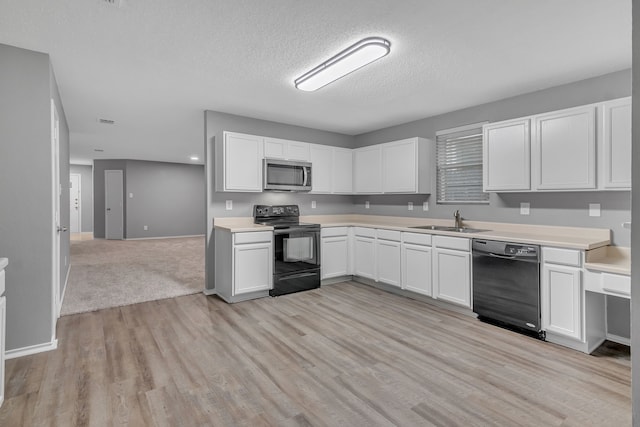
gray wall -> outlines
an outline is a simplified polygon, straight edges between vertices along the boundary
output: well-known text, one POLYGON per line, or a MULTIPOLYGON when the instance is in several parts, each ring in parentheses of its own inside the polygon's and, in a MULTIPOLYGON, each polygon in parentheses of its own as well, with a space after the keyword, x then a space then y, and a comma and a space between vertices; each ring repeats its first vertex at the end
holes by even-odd
MULTIPOLYGON (((569 226, 611 228, 614 245, 630 246, 630 231, 622 228, 621 224, 630 220, 630 193, 625 191, 611 192, 527 193, 491 194, 489 205, 436 205, 434 170, 434 190, 432 196, 358 196, 354 198, 354 213, 410 216, 432 218, 452 218, 453 211, 460 209, 464 218, 475 220, 569 226), (588 217, 588 203, 601 203, 601 217, 588 217), (519 215, 520 202, 530 202, 531 211, 529 216, 519 215), (422 202, 429 200, 429 212, 422 211, 422 202), (407 211, 407 201, 414 202, 414 211, 407 211), (370 200, 370 209, 365 209, 363 203, 370 200)), ((435 140, 436 131, 473 123, 488 121, 493 122, 628 96, 631 94, 631 70, 626 70, 610 74, 449 113, 383 129, 354 137, 354 145, 358 147, 415 136, 424 137, 435 140)))
MULTIPOLYGON (((0 44, 0 142, 0 256, 9 258, 9 265, 6 271, 7 321, 6 349, 10 350, 50 343, 55 326, 52 320, 52 194, 51 181, 52 167, 50 98, 55 100, 60 117, 60 168, 61 182, 68 182, 68 128, 51 69, 48 55, 0 44)), ((66 278, 65 258, 68 262, 68 232, 61 235, 61 276, 66 278)), ((61 225, 68 225, 68 212, 62 209, 61 225)), ((68 207, 68 191, 66 201, 68 207)))
MULTIPOLYGON (((636 83, 640 81, 640 50, 636 47, 640 45, 640 7, 632 7, 633 37, 632 45, 634 46, 632 67, 633 71, 633 78, 632 125, 633 129, 632 138, 633 142, 632 151, 632 189, 632 227, 631 231, 632 237, 631 241, 632 255, 631 289, 632 323, 632 348, 640 350, 640 173, 634 173, 640 170, 640 84, 636 83)), ((640 426, 640 351, 632 351, 631 355, 632 375, 632 396, 633 426, 640 426)))
POLYGON ((204 166, 198 165, 132 160, 95 160, 93 168, 94 172, 94 238, 105 238, 105 205, 104 170, 122 170, 124 202, 123 207, 123 238, 150 238, 205 234, 204 166), (144 225, 148 225, 148 231, 143 230, 144 225), (128 197, 133 192, 133 198, 128 197))
POLYGON ((337 214, 350 213, 352 209, 352 195, 315 195, 296 193, 228 193, 215 191, 215 144, 221 144, 224 131, 229 131, 301 141, 318 144, 350 148, 353 144, 353 136, 345 135, 308 128, 211 111, 205 111, 205 117, 206 195, 207 217, 207 250, 206 259, 211 260, 206 267, 206 289, 214 289, 214 275, 213 220, 217 217, 231 217, 252 216, 252 208, 254 204, 300 204, 302 215, 315 214, 337 214), (225 200, 233 200, 233 210, 226 211, 225 200), (317 209, 311 209, 311 200, 317 201, 317 209))
POLYGON ((204 235, 206 229, 204 192, 205 178, 203 165, 127 160, 126 167, 125 198, 127 198, 126 216, 127 230, 126 238, 160 237, 194 235, 204 235), (148 225, 148 230, 144 231, 144 225, 148 225), (129 197, 133 192, 133 198, 129 197))
POLYGON ((70 165, 70 173, 81 174, 81 232, 93 232, 93 221, 94 217, 93 210, 94 205, 93 198, 93 167, 90 165, 70 165))
MULTIPOLYGON (((126 178, 126 160, 94 160, 93 171, 93 178, 94 230, 94 238, 105 238, 105 170, 123 170, 123 194, 126 194, 125 186, 126 178)), ((127 236, 127 198, 125 196, 123 206, 123 236, 127 236)))

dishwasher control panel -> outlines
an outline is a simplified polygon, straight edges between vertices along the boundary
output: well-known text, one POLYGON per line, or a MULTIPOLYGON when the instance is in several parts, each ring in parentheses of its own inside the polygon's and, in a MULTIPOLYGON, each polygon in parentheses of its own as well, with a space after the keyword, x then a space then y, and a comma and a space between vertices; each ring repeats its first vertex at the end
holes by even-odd
POLYGON ((530 246, 517 245, 507 244, 505 248, 505 255, 526 256, 537 256, 538 250, 536 247, 530 246))

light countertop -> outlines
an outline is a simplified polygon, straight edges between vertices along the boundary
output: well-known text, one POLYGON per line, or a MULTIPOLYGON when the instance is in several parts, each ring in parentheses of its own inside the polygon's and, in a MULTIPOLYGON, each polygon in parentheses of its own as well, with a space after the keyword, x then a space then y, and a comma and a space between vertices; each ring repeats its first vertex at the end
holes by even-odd
MULTIPOLYGON (((452 226, 454 221, 441 219, 362 215, 314 215, 312 216, 301 216, 300 221, 308 223, 318 223, 323 227, 356 226, 385 229, 426 234, 441 235, 468 238, 481 238, 519 243, 525 243, 584 250, 589 250, 608 246, 610 242, 610 229, 548 226, 471 221, 463 221, 463 225, 470 228, 488 230, 483 232, 475 233, 464 233, 410 228, 419 225, 437 225, 452 226)), ((273 227, 253 224, 253 217, 241 217, 239 218, 216 218, 213 227, 232 232, 270 231, 273 227)))
POLYGON ((606 272, 617 274, 627 275, 631 275, 631 249, 627 247, 607 246, 593 250, 587 251, 585 255, 585 269, 606 272))
POLYGON ((8 259, 6 258, 0 258, 0 271, 4 270, 4 269, 8 264, 8 259))

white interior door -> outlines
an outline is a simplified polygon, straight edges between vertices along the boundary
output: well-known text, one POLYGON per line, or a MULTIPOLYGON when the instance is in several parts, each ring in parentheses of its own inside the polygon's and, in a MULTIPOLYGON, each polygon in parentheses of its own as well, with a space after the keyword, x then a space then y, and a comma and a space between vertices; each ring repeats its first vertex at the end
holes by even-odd
POLYGON ((72 173, 70 177, 70 229, 71 233, 81 233, 81 175, 72 173))
POLYGON ((59 165, 59 115, 54 100, 51 98, 51 129, 52 151, 52 187, 51 191, 52 197, 52 231, 53 235, 52 262, 52 316, 53 320, 52 339, 52 343, 55 338, 55 326, 60 310, 60 251, 61 242, 60 233, 67 230, 60 223, 60 201, 62 194, 60 182, 59 165))
POLYGON ((123 240, 123 175, 122 170, 105 170, 105 238, 110 239, 123 240))

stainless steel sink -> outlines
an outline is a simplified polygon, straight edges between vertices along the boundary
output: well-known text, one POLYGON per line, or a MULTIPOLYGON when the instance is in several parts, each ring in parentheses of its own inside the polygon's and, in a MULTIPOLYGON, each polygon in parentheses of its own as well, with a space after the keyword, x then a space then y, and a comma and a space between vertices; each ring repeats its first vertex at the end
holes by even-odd
POLYGON ((422 226, 413 226, 408 228, 421 229, 439 231, 457 232, 464 233, 476 233, 480 232, 489 231, 484 229, 478 229, 463 227, 438 226, 436 225, 424 225, 422 226))

